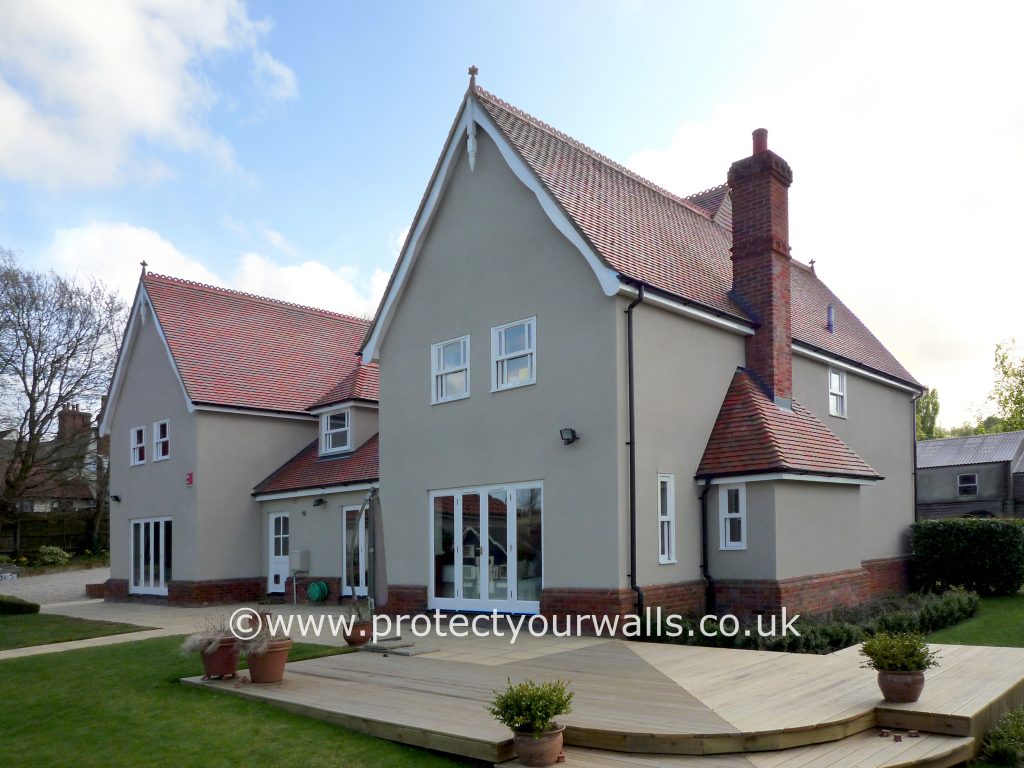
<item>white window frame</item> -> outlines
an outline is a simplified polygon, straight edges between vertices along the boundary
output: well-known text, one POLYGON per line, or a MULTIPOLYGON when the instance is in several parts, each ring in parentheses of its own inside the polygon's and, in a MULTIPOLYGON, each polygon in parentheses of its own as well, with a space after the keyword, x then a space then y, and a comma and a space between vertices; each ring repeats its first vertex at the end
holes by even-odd
POLYGON ((847 418, 848 407, 847 382, 846 371, 836 368, 830 367, 828 371, 828 388, 829 414, 834 417, 841 418, 847 418), (839 381, 839 389, 833 389, 832 383, 832 379, 834 375, 838 377, 839 381), (834 407, 833 402, 833 398, 838 398, 838 407, 834 407))
POLYGON ((536 384, 537 354, 537 348, 536 315, 498 326, 491 327, 491 391, 494 392, 536 384), (528 326, 528 334, 530 343, 524 351, 509 354, 503 352, 503 335, 506 330, 524 324, 528 326), (502 381, 503 375, 498 372, 504 370, 504 363, 510 359, 518 358, 528 355, 530 375, 528 380, 510 384, 502 381))
POLYGON ((676 564, 676 548, 675 544, 676 530, 676 522, 674 488, 674 474, 658 473, 657 499, 658 509, 658 534, 659 564, 676 564), (662 489, 663 485, 667 487, 667 509, 663 508, 662 501, 662 489), (667 536, 663 536, 662 531, 666 526, 668 530, 667 536), (666 542, 668 547, 666 552, 665 546, 666 542))
POLYGON ((320 456, 337 454, 351 450, 352 444, 352 413, 350 407, 326 412, 321 415, 319 450, 320 456), (328 435, 345 431, 346 439, 345 445, 329 447, 328 435), (329 431, 330 417, 342 415, 346 415, 346 427, 329 431))
POLYGON ((147 447, 146 434, 146 427, 144 425, 131 428, 129 441, 130 451, 130 466, 138 466, 146 463, 146 451, 147 447), (141 440, 137 439, 141 431, 141 440), (139 455, 139 448, 142 452, 140 459, 139 455))
MULTIPOLYGON (((173 579, 173 519, 169 516, 146 518, 134 518, 129 520, 129 565, 130 569, 128 582, 130 594, 138 594, 167 596, 169 583, 164 580, 162 563, 167 544, 168 525, 172 526, 171 537, 171 549, 172 581, 173 579), (137 574, 135 566, 137 553, 136 548, 135 526, 138 525, 145 536, 146 524, 149 524, 150 560, 143 563, 142 583, 136 583, 137 574), (156 526, 160 526, 160 552, 156 553, 155 530, 156 526)), ((144 550, 146 542, 142 542, 144 550)))
POLYGON ((431 345, 431 403, 436 404, 463 399, 470 397, 471 388, 470 377, 470 335, 465 335, 431 345), (465 370, 466 382, 466 390, 463 394, 449 395, 441 395, 445 375, 465 370), (461 343, 463 350, 463 365, 446 368, 443 363, 443 348, 452 343, 461 343))
POLYGON ((957 475, 957 494, 958 498, 977 498, 980 493, 980 486, 978 473, 964 473, 957 475), (974 487, 974 493, 964 493, 963 489, 967 487, 974 487), (965 482, 963 478, 973 478, 973 482, 965 482))
POLYGON ((720 485, 719 496, 719 512, 720 550, 746 550, 747 546, 746 484, 742 484, 720 485), (730 540, 730 527, 727 522, 734 518, 739 518, 741 527, 741 536, 739 541, 730 540), (729 507, 729 494, 730 490, 738 492, 739 508, 737 513, 731 513, 729 507))
POLYGON ((153 462, 170 459, 170 419, 164 419, 153 423, 153 462), (166 424, 166 438, 160 438, 160 427, 166 424), (161 455, 160 446, 165 443, 167 444, 167 455, 161 455))

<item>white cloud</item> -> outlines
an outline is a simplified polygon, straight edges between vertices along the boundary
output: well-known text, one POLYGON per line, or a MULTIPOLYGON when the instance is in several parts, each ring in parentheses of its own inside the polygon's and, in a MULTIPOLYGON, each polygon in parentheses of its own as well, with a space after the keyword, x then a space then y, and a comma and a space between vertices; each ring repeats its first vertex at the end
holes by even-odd
POLYGON ((284 255, 291 259, 297 258, 297 249, 278 231, 268 227, 262 227, 262 233, 267 242, 271 244, 274 248, 284 255))
POLYGON ((817 260, 817 271, 922 382, 940 390, 942 424, 958 424, 984 402, 992 381, 992 355, 995 344, 1019 329, 1019 290, 1023 255, 1015 229, 1024 201, 1019 181, 1024 175, 1024 92, 1014 80, 1024 63, 1015 35, 1024 20, 1024 6, 1005 5, 998 23, 988 14, 942 12, 922 14, 918 6, 886 5, 884 25, 874 5, 861 15, 845 8, 844 35, 828 48, 801 57, 801 34, 787 37, 802 65, 784 79, 769 71, 757 80, 757 94, 722 104, 712 113, 682 125, 670 145, 637 153, 628 164, 640 173, 682 195, 724 182, 729 162, 750 154, 749 131, 761 125, 770 129, 769 145, 793 165, 795 180, 791 192, 791 239, 795 258, 817 260))
POLYGON ((241 53, 251 57, 253 79, 269 99, 288 98, 296 94, 295 75, 261 46, 270 23, 250 18, 242 0, 181 0, 177 2, 109 0, 101 4, 65 3, 58 0, 0 1, 0 176, 52 186, 104 186, 132 177, 158 181, 170 172, 161 162, 144 157, 145 149, 157 146, 184 152, 200 152, 227 168, 234 165, 233 151, 225 139, 208 131, 204 119, 219 97, 199 70, 201 64, 220 54, 241 53))
POLYGON ((144 258, 153 272, 234 289, 287 301, 360 316, 373 315, 390 275, 377 268, 368 280, 363 280, 355 269, 346 267, 336 268, 311 260, 296 264, 279 264, 269 257, 253 252, 242 253, 226 277, 203 266, 199 261, 184 254, 156 231, 123 223, 93 223, 82 227, 58 230, 51 244, 41 253, 41 265, 69 275, 98 278, 129 301, 135 292, 141 268, 140 263, 144 258))

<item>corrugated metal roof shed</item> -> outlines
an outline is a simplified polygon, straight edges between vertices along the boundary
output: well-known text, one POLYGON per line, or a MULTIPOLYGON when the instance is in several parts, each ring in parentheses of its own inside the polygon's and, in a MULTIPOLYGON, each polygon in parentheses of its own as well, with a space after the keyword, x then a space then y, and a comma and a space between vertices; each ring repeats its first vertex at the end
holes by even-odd
POLYGON ((917 442, 917 465, 919 469, 935 467, 1001 462, 1006 461, 1018 461, 1018 467, 1024 465, 1022 450, 1024 443, 1024 431, 1018 431, 921 441, 917 442))

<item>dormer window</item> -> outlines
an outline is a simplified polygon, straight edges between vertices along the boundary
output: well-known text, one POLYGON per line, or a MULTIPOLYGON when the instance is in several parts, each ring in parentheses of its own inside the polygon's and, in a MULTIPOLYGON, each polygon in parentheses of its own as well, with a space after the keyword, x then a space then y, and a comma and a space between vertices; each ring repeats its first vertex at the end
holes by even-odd
POLYGON ((321 429, 320 454, 325 455, 345 451, 351 449, 351 412, 347 409, 326 413, 321 416, 321 429))

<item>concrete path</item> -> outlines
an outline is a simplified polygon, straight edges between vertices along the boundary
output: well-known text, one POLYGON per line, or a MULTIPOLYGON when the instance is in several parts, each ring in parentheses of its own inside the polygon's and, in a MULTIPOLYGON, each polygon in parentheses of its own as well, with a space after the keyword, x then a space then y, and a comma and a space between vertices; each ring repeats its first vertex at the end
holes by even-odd
POLYGON ((0 581, 0 594, 11 595, 43 605, 86 599, 85 584, 104 582, 110 577, 110 568, 94 568, 60 572, 31 576, 21 576, 15 581, 0 581))

